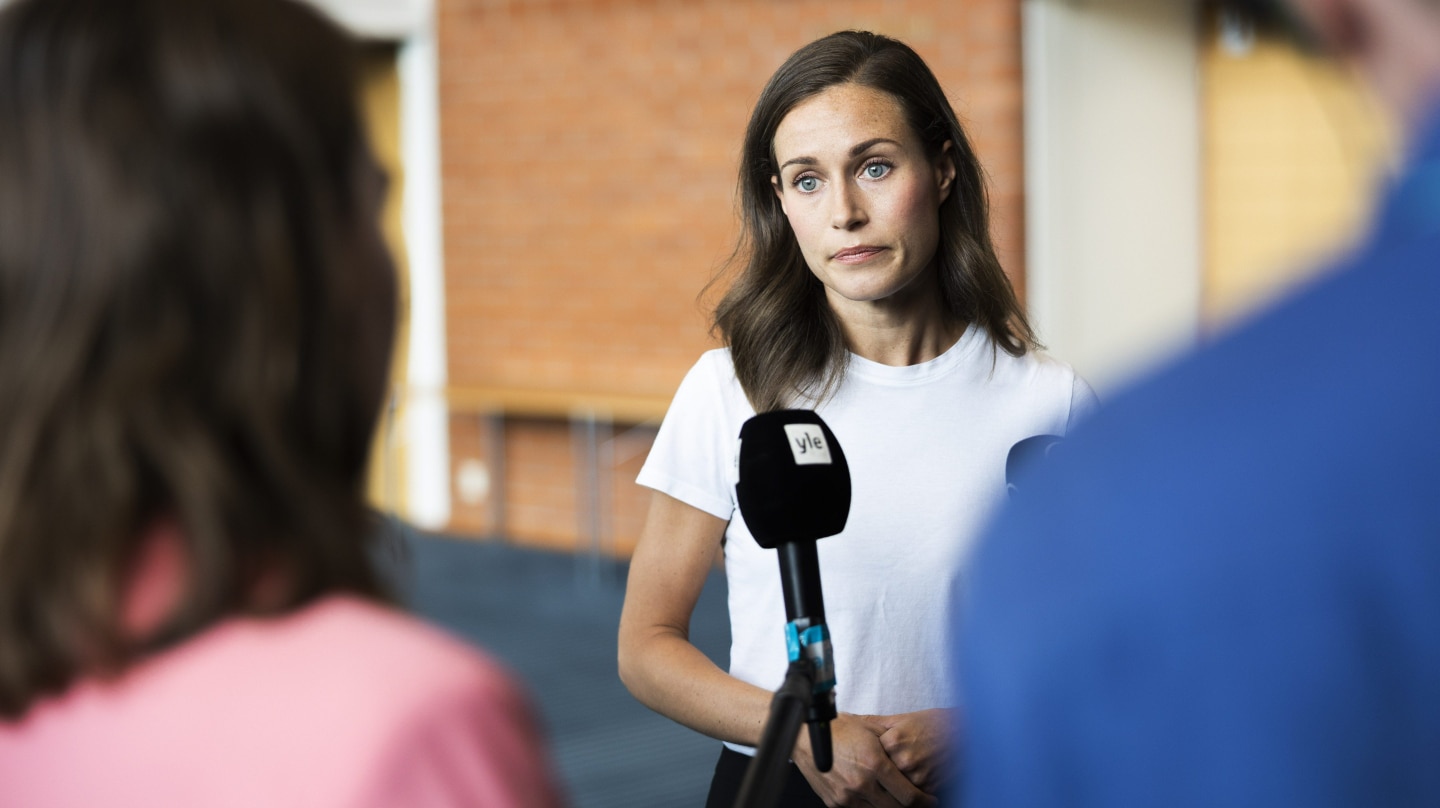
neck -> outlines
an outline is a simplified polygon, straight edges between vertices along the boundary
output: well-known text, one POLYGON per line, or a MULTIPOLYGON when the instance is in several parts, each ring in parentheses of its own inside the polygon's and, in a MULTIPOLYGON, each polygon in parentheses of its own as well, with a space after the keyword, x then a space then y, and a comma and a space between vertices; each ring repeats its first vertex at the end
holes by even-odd
POLYGON ((941 355, 956 343, 965 331, 965 324, 947 318, 939 305, 937 296, 928 296, 928 304, 919 310, 871 304, 857 305, 848 300, 844 306, 832 304, 839 318, 848 350, 868 360, 889 366, 908 366, 928 361, 941 355))

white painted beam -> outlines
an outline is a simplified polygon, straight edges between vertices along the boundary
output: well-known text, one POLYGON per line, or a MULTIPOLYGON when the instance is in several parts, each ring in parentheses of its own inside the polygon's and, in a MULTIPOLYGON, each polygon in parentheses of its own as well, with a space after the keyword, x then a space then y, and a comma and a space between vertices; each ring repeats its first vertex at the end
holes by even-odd
POLYGON ((371 39, 388 40, 404 40, 424 30, 433 13, 433 0, 307 0, 327 12, 331 17, 358 36, 371 39))
POLYGON ((1202 259, 1199 91, 1198 84, 1198 11, 1193 0, 1025 0, 1023 7, 1028 307, 1043 340, 1054 354, 1072 364, 1103 393, 1175 351, 1193 344, 1199 329, 1202 259))
POLYGON ((407 416, 403 426, 407 452, 406 484, 409 519, 421 528, 438 529, 447 524, 451 515, 448 405, 444 393, 448 376, 447 370, 437 55, 433 19, 403 42, 399 54, 401 94, 401 153, 405 170, 404 227, 408 249, 410 296, 407 416))

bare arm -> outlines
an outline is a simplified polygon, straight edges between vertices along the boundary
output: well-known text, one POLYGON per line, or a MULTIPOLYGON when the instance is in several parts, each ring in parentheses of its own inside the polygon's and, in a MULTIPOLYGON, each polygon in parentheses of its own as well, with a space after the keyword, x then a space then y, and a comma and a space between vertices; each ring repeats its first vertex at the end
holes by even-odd
MULTIPOLYGON (((619 674, 629 691, 651 709, 713 738, 751 746, 759 745, 773 693, 729 676, 688 641, 689 620, 728 523, 663 494, 656 493, 632 560, 619 632, 619 674)), ((888 758, 876 733, 857 717, 843 716, 833 724, 835 769, 822 775, 811 764, 807 732, 802 729, 793 756, 812 785, 829 805, 925 805, 927 799, 888 758)))
POLYGON ((688 635, 690 619, 728 523, 657 491, 632 559, 619 631, 619 675, 625 685, 637 699, 655 711, 711 737, 751 746, 758 744, 768 712, 771 693, 727 675, 689 641, 688 635))

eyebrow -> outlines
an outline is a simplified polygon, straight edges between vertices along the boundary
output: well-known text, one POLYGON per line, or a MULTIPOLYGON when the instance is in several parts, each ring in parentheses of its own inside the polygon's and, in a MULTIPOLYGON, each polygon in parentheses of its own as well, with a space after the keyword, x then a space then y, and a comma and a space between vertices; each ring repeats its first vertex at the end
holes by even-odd
MULTIPOLYGON (((863 141, 852 147, 849 156, 854 157, 860 155, 874 146, 883 143, 893 144, 897 146, 901 145, 898 141, 883 137, 879 137, 863 141)), ((793 164, 804 165, 815 165, 819 162, 816 158, 809 156, 800 156, 787 161, 780 166, 777 172, 782 172, 787 167, 793 164)))

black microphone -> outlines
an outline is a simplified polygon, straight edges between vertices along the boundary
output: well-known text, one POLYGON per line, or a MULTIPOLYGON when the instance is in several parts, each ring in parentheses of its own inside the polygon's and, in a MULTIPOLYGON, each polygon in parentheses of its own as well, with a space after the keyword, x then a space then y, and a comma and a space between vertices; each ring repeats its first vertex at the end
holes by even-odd
POLYGON ((836 717, 832 649, 827 629, 815 540, 842 532, 848 518, 852 488, 845 456, 830 429, 815 412, 807 410, 782 410, 755 415, 741 426, 736 491, 740 513, 760 547, 777 549, 787 618, 787 648, 792 662, 804 658, 813 665, 815 683, 807 719, 816 768, 828 772, 833 761, 828 723, 836 717))
POLYGON ((1023 470, 1044 460, 1055 446, 1063 440, 1060 436, 1045 434, 1026 438, 1013 445, 1007 456, 1006 469, 1007 494, 1013 498, 1017 490, 1015 480, 1023 470))

